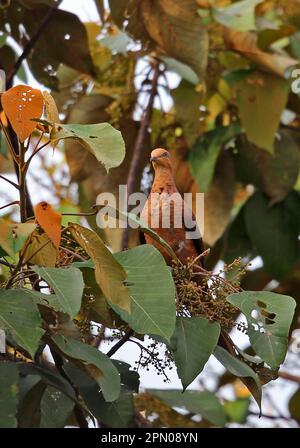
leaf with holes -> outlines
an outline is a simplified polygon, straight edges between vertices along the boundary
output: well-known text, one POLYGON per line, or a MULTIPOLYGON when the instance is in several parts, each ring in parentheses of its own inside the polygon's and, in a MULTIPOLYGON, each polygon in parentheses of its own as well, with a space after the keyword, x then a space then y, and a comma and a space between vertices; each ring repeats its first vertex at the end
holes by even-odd
POLYGON ((226 298, 228 302, 237 307, 243 312, 246 317, 248 324, 248 333, 251 344, 256 353, 274 370, 278 368, 283 362, 286 355, 288 344, 288 334, 293 317, 296 304, 294 299, 289 296, 274 293, 266 291, 258 292, 245 291, 240 293, 232 294, 226 298))
POLYGON ((109 123, 101 123, 99 124, 79 125, 73 124, 63 125, 59 125, 55 128, 53 128, 50 136, 53 143, 56 144, 59 140, 72 138, 80 141, 85 149, 95 156, 96 159, 103 164, 107 171, 111 168, 119 166, 122 162, 125 156, 125 145, 121 133, 110 125, 109 123))
POLYGON ((31 233, 35 230, 37 224, 31 223, 18 223, 20 224, 11 223, 4 219, 0 219, 0 245, 9 255, 13 257, 15 253, 20 251, 24 245, 26 240, 31 233))
POLYGON ((39 224, 48 236, 58 250, 60 244, 61 236, 61 227, 62 215, 54 210, 52 206, 46 202, 41 202, 36 205, 34 212, 36 219, 39 224))
POLYGON ((54 291, 56 300, 60 305, 62 310, 72 318, 76 316, 80 310, 84 285, 82 273, 79 269, 73 267, 71 268, 56 268, 34 267, 33 269, 54 291))
POLYGON ((42 323, 41 318, 34 300, 37 294, 25 289, 16 289, 8 290, 0 289, 0 328, 9 332, 17 344, 26 350, 33 357, 38 347, 41 338, 44 333, 41 327, 42 323))
POLYGON ((76 361, 80 361, 78 365, 97 381, 101 388, 104 397, 106 401, 113 401, 117 399, 120 393, 120 377, 118 371, 108 356, 104 354, 96 348, 83 343, 74 339, 69 338, 65 338, 60 335, 56 335, 51 338, 54 343, 64 356, 71 359, 77 365, 76 361))
POLYGON ((200 374, 217 344, 220 333, 220 326, 217 322, 211 323, 207 320, 201 317, 178 317, 176 323, 176 328, 171 340, 171 345, 170 345, 177 369, 178 375, 181 380, 184 389, 200 374))
POLYGON ((36 127, 37 123, 32 120, 36 118, 40 118, 43 112, 43 107, 44 103, 42 94, 40 90, 31 88, 31 87, 23 85, 18 85, 4 92, 1 97, 1 101, 3 109, 20 141, 22 142, 29 137, 36 127))

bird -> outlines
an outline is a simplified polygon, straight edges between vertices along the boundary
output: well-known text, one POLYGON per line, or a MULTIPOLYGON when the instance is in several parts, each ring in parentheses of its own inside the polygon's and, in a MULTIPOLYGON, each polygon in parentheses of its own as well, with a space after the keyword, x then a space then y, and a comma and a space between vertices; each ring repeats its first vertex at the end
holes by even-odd
MULTIPOLYGON (((141 213, 141 220, 145 223, 170 245, 173 250, 180 261, 185 265, 187 264, 204 252, 204 247, 201 235, 192 211, 189 206, 184 200, 178 191, 175 182, 172 169, 172 165, 169 152, 162 148, 152 150, 150 160, 154 169, 154 178, 151 190, 147 200, 141 213), (187 238, 187 232, 193 232, 196 238, 191 239, 187 238)), ((147 244, 151 244, 162 253, 168 265, 171 265, 173 261, 169 253, 155 240, 147 234, 145 234, 145 240, 147 244)), ((199 264, 203 266, 203 257, 199 259, 199 264)))

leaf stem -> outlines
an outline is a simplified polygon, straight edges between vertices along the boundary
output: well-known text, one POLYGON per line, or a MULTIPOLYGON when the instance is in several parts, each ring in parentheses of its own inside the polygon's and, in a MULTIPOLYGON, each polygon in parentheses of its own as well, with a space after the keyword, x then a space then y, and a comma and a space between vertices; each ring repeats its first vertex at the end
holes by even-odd
POLYGON ((19 201, 15 201, 11 202, 5 205, 0 207, 0 211, 1 210, 7 207, 14 205, 19 205, 19 201))
POLYGON ((19 182, 20 204, 20 218, 22 223, 26 222, 27 217, 26 200, 26 185, 25 181, 26 177, 25 162, 25 155, 26 149, 24 143, 20 143, 20 151, 18 169, 19 167, 19 182))
POLYGON ((15 183, 9 179, 1 175, 0 174, 0 178, 5 181, 12 185, 13 186, 17 189, 19 190, 19 188, 18 184, 15 183))

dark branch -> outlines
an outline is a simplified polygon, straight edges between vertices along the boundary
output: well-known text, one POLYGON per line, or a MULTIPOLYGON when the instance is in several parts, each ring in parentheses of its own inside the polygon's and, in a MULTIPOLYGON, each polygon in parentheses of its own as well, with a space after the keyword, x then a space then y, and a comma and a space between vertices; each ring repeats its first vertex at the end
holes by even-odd
MULTIPOLYGON (((65 372, 63 368, 63 360, 61 356, 54 350, 50 347, 51 354, 53 358, 56 367, 58 371, 64 379, 66 379, 72 387, 74 390, 77 397, 78 393, 77 389, 72 382, 68 376, 65 372)), ((77 420, 80 428, 87 428, 88 424, 83 412, 79 406, 79 405, 75 404, 74 409, 74 413, 77 420)))
POLYGON ((63 0, 58 0, 56 4, 51 7, 43 19, 35 32, 25 46, 24 45, 23 51, 17 60, 12 69, 9 73, 7 77, 7 90, 11 87, 13 83, 13 79, 16 74, 21 66, 23 62, 27 57, 41 36, 45 29, 49 23, 54 13, 58 8, 63 0))
POLYGON ((123 337, 108 351, 106 355, 109 357, 113 356, 130 338, 133 334, 134 333, 132 329, 128 330, 123 337))
MULTIPOLYGON (((138 171, 143 158, 143 152, 146 145, 146 141, 151 118, 154 101, 155 97, 157 93, 157 87, 159 76, 160 76, 159 61, 155 60, 153 63, 153 73, 151 83, 151 87, 149 93, 149 97, 148 102, 144 110, 140 126, 134 148, 133 155, 127 179, 127 191, 129 196, 134 192, 134 188, 138 171)), ((128 229, 124 229, 122 237, 122 249, 128 247, 129 234, 128 229)))

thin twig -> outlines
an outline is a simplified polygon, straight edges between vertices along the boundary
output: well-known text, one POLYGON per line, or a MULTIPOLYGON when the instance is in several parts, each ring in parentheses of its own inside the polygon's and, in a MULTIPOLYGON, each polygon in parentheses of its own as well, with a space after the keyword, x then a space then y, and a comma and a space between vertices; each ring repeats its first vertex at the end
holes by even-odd
POLYGON ((11 202, 5 205, 0 207, 0 211, 1 210, 7 207, 14 205, 19 205, 19 201, 15 201, 11 202))
POLYGON ((133 334, 134 333, 132 329, 129 329, 125 334, 107 353, 105 354, 109 357, 113 356, 130 338, 133 334))
POLYGON ((43 144, 43 145, 38 148, 32 153, 28 159, 25 164, 25 173, 27 172, 30 164, 34 156, 38 153, 45 147, 51 143, 51 142, 49 139, 48 141, 43 144))
MULTIPOLYGON (((65 380, 70 384, 74 391, 76 396, 78 397, 78 391, 76 387, 72 382, 69 377, 66 373, 63 367, 63 359, 60 354, 58 354, 50 345, 50 351, 56 367, 58 371, 65 380)), ((75 404, 74 409, 74 414, 78 422, 80 428, 88 428, 88 423, 81 408, 80 408, 78 404, 75 404)))
POLYGON ((14 187, 19 190, 19 188, 18 184, 15 183, 9 179, 1 175, 0 174, 0 178, 5 181, 12 185, 14 187))
POLYGON ((283 371, 279 371, 278 374, 279 377, 286 380, 300 384, 300 377, 283 371))
POLYGON ((64 251, 68 254, 81 261, 86 261, 86 259, 80 255, 74 252, 69 249, 62 246, 59 246, 60 249, 64 251))
POLYGON ((16 268, 15 267, 15 265, 8 262, 4 260, 0 259, 0 264, 1 264, 12 269, 16 268))

